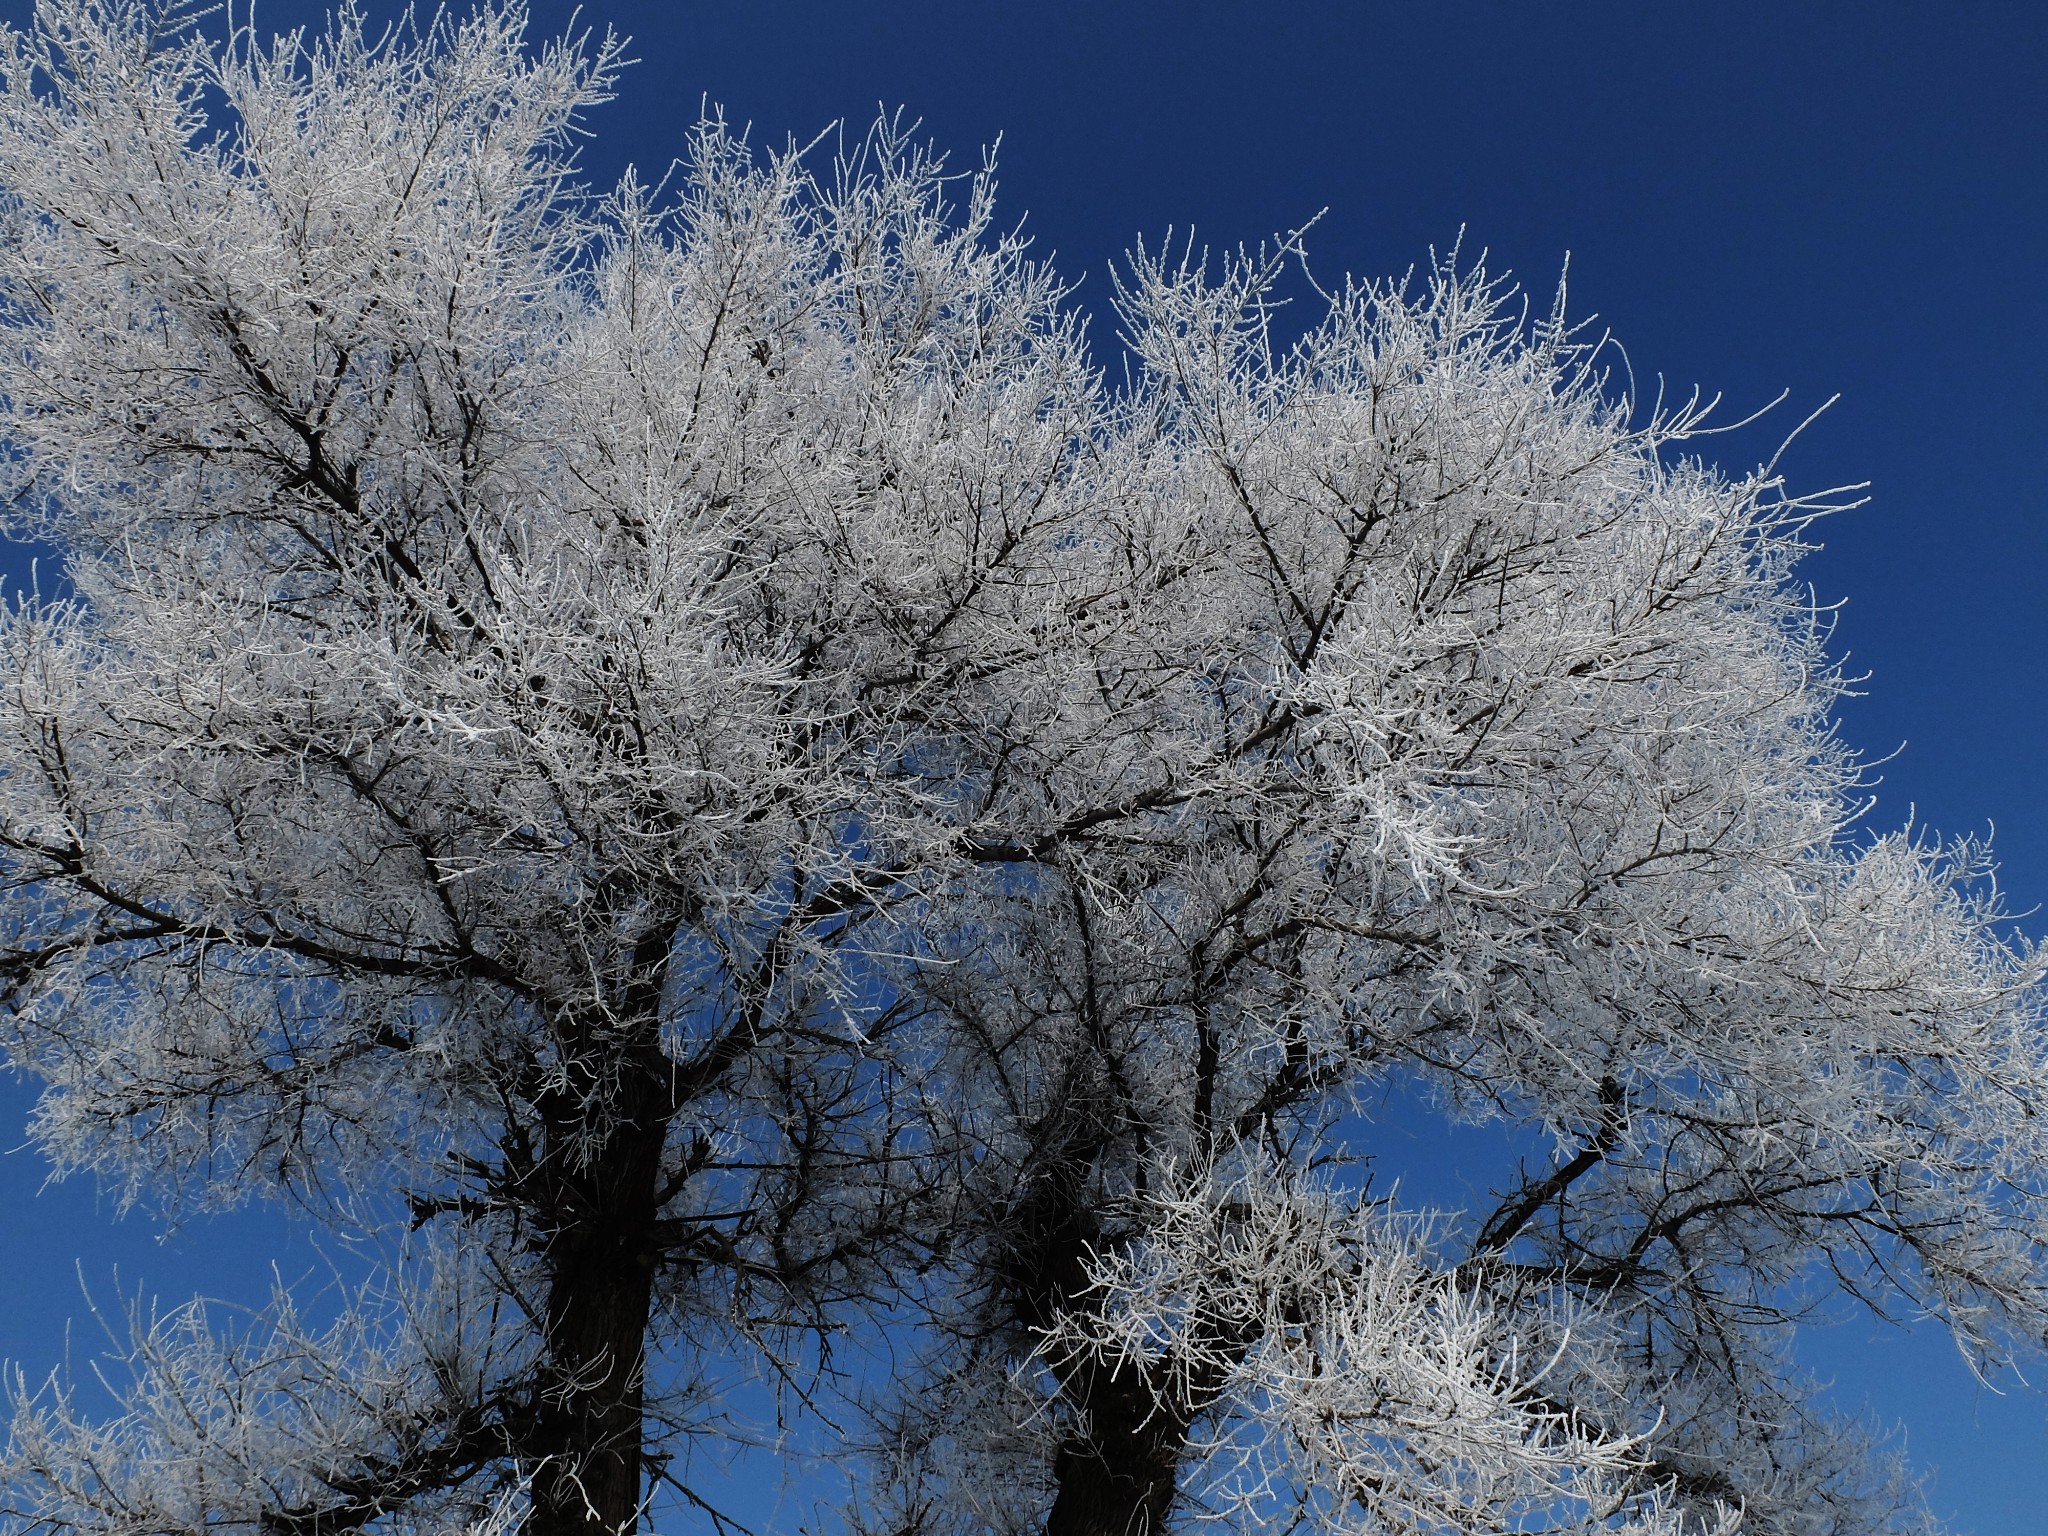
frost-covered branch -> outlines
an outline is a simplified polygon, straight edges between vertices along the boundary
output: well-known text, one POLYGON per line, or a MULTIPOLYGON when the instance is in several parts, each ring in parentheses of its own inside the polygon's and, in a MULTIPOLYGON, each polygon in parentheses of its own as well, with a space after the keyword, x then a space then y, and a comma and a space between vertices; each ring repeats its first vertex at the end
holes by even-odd
POLYGON ((321 35, 225 40, 133 0, 43 0, 29 29, 0 33, 0 489, 12 530, 60 549, 63 577, 0 617, 0 1048, 46 1086, 33 1128, 55 1164, 160 1210, 280 1196, 353 1242, 411 1230, 414 1256, 323 1333, 293 1303, 219 1336, 193 1311, 137 1320, 130 1384, 106 1421, 63 1392, 20 1393, 7 1496, 18 1524, 65 1533, 461 1527, 590 1536, 636 1527, 676 1445, 750 1434, 717 1382, 768 1382, 778 1448, 849 1469, 851 1527, 1131 1536, 1206 1518, 1369 1530, 1891 1531, 1920 1518, 1883 1450, 1810 1412, 1786 1342, 1801 1312, 1832 1297, 1937 1315, 1986 1366, 2031 1350, 2048 1315, 2041 957, 2004 920, 1983 848, 1867 829, 1864 768, 1837 735, 1826 622, 1790 577, 1826 501, 1688 458, 1702 410, 1645 415, 1611 390, 1595 339, 1456 260, 1331 292, 1296 340, 1274 329, 1300 238, 1263 254, 1137 253, 1115 292, 1128 384, 1107 388, 1067 290, 996 218, 990 170, 956 176, 896 118, 831 148, 761 154, 714 116, 696 128, 672 191, 579 189, 573 149, 620 63, 612 41, 530 45, 516 4, 383 29, 345 6, 321 35), (1476 1125, 1475 1213, 1397 1209, 1390 1102, 1476 1125))

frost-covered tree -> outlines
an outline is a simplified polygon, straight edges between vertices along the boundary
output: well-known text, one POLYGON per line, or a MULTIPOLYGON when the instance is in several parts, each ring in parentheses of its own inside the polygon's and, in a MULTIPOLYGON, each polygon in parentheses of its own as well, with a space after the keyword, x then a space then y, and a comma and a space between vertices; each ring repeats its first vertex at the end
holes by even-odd
POLYGON ((1816 503, 1682 457, 1697 411, 1636 416, 1556 310, 1532 318, 1479 271, 1341 289, 1295 343, 1275 340, 1274 293, 1299 251, 1214 265, 1140 253, 1117 294, 1127 382, 1105 385, 1059 283, 993 223, 987 174, 954 180, 888 122, 825 168, 699 127, 673 197, 572 184, 578 116, 610 88, 616 49, 526 46, 516 5, 384 34, 345 8, 322 37, 214 42, 135 0, 41 0, 32 29, 0 38, 0 465, 14 530, 59 550, 62 570, 0 620, 0 959, 7 1058, 46 1083, 34 1130, 56 1164, 168 1209, 283 1197, 357 1246, 361 1291, 214 1332, 196 1309, 138 1321, 119 1413, 96 1418, 59 1383, 18 1385, 1 1501, 21 1528, 97 1535, 481 1530, 588 1536, 635 1526, 693 1438, 726 1432, 736 1371, 779 1391, 788 1446, 833 1450, 850 1531, 1128 1536, 1203 1523, 1355 1533, 1554 1531, 1872 1536, 1925 1523, 1884 1447, 1816 1412, 1788 1354, 1795 1319, 1834 1298, 1930 1311, 1990 1366, 2048 1327, 2048 1070, 2036 955, 2004 936, 1981 849, 1863 831, 1859 763, 1833 734, 1825 624, 1789 578, 1816 503), (1431 1208, 1386 1128, 1457 1122, 1481 1208, 1431 1208))

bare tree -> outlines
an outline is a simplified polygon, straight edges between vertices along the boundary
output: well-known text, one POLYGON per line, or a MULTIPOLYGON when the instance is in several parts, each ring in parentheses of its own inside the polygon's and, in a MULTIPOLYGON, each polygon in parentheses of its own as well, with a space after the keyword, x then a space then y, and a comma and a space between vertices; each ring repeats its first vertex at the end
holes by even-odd
POLYGON ((1347 285, 1296 344, 1275 341, 1272 301, 1299 248, 1212 265, 1139 253, 1118 296, 1130 383, 1106 390, 1058 281, 993 225, 988 174, 953 180, 888 121, 821 173, 702 125, 675 199, 570 184, 577 117, 610 89, 614 46, 527 48, 515 5, 379 36, 345 8, 321 39, 217 44, 130 0, 47 0, 0 56, 4 470, 15 527, 63 550, 64 590, 7 614, 0 770, 7 1054, 47 1083, 35 1129, 57 1164, 166 1205, 280 1195, 376 1252, 382 1267, 329 1324, 290 1298, 230 1336, 192 1309, 138 1325, 122 1414, 96 1422, 58 1385, 17 1392, 6 1501, 22 1527, 66 1531, 631 1530, 687 1437, 718 1433, 722 1362, 767 1372, 856 1469, 843 1518, 857 1530, 1137 1534, 1200 1521, 1352 1531, 1882 1532, 1922 1517, 1884 1450, 1814 1412, 1786 1350, 1792 1323, 1828 1294, 1932 1310, 1989 1364, 2048 1322, 2038 959, 2004 934, 1982 850, 1858 832, 1860 766, 1833 734, 1825 625, 1788 578, 1816 502, 1679 457, 1698 410, 1635 420, 1557 309, 1533 319, 1481 273, 1436 266, 1417 285, 1347 285), (1494 1131, 1496 1204, 1470 1215, 1404 1201, 1380 1119, 1393 1097, 1494 1131))

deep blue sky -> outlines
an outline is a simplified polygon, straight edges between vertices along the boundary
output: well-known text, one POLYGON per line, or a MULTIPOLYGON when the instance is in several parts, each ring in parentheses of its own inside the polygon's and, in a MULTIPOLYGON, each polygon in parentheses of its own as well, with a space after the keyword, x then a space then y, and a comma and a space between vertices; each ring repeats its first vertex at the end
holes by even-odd
MULTIPOLYGON (((2043 427, 2048 397, 2048 5, 1984 4, 1300 3, 1284 6, 1086 0, 671 4, 590 0, 583 21, 631 33, 639 62, 594 127, 587 165, 601 183, 631 161, 658 177, 706 96, 771 144, 903 103, 964 168, 1000 134, 1002 205, 1097 305, 1116 253, 1171 226, 1219 246, 1255 240, 1329 209, 1310 242, 1320 272, 1397 273, 1459 237, 1547 297, 1569 251, 1573 308, 1613 329, 1639 378, 1725 394, 1736 417, 1789 389, 1790 401, 1761 426, 1711 444, 1712 456, 1743 469, 1829 395, 1843 396, 1785 461, 1799 487, 1870 481, 1870 505, 1829 522, 1805 574, 1823 600, 1846 599, 1835 647, 1870 682, 1844 715, 1847 737, 1873 756, 1904 749, 1885 769, 1874 820, 1974 833, 1993 823, 2015 907, 2048 906, 2048 810, 2035 786, 2045 732, 2035 693, 2048 641, 2043 427)), ((2048 1398, 1979 1392, 1940 1336, 1898 1337, 1855 1323, 1818 1338, 1810 1355, 1847 1405, 1905 1420, 1916 1460, 1935 1469, 1934 1503, 1979 1536, 2048 1529, 2048 1398)), ((270 1224, 247 1218, 156 1247, 140 1217, 111 1228, 85 1188, 34 1194, 41 1173, 28 1152, 1 1159, 0 1353, 41 1369, 60 1353, 62 1320, 78 1311, 75 1261, 103 1293, 117 1258, 126 1283, 253 1295, 266 1284, 270 1224)), ((260 19, 278 27, 318 14, 316 5, 270 0, 260 19)), ((9 1146, 26 1100, 10 1090, 0 1101, 9 1146)), ((537 32, 564 25, 567 4, 536 4, 537 32)), ((0 19, 26 15, 25 0, 0 0, 0 19)))

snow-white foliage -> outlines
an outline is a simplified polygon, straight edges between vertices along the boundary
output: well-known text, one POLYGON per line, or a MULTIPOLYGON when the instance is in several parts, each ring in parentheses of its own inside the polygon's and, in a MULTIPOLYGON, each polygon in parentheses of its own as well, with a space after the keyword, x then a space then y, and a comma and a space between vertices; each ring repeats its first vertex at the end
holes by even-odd
POLYGON ((17 1381, 10 1471, 39 1485, 35 1516, 53 1528, 96 1528, 116 1512, 129 1529, 185 1532, 223 1525, 251 1528, 367 1472, 392 1511, 391 1529, 439 1535, 498 1536, 517 1525, 520 1484, 483 1477, 450 1480, 443 1464, 457 1437, 448 1435, 492 1379, 517 1363, 494 1356, 532 1346, 494 1325, 495 1291, 451 1256, 430 1296, 414 1290, 408 1270, 347 1300, 332 1323, 316 1326, 282 1287, 268 1308, 224 1331, 198 1300, 162 1314, 134 1305, 125 1321, 129 1344, 98 1378, 123 1411, 96 1421, 70 1386, 53 1381, 32 1394, 17 1381))
MULTIPOLYGON (((1150 1200, 1143 1240, 1090 1266, 1096 1309, 1063 1317, 1040 1346, 1050 1358, 1095 1355, 1108 1369, 1138 1371, 1159 1382, 1165 1403, 1213 1393, 1214 1442, 1199 1446, 1200 1474, 1189 1492, 1198 1507, 1252 1530, 1306 1527, 1336 1533, 1483 1533, 1539 1529, 1677 1536, 1689 1527, 1653 1495, 1641 1499, 1649 1439, 1606 1432, 1544 1391, 1547 1374, 1585 1340, 1569 1319, 1548 1318, 1536 1337, 1448 1263, 1427 1223, 1379 1208, 1344 1212, 1323 1192, 1286 1187, 1275 1173, 1257 1168, 1226 1183, 1212 1176, 1150 1200)), ((1732 1532, 1736 1516, 1729 1510, 1709 1528, 1732 1532)))
POLYGON ((1884 1448, 1814 1412, 1786 1345, 1795 1316, 1834 1297, 1928 1311, 1994 1365, 2048 1325, 2040 964, 2003 930, 1983 849, 1862 830, 1862 771, 1830 722, 1842 685, 1792 568, 1818 504, 1684 457, 1701 412, 1636 413, 1565 319, 1450 261, 1405 284, 1347 284, 1287 343, 1275 307, 1301 256, 1133 257, 1114 298, 1127 382, 1106 386, 1064 289, 994 222, 988 174, 952 179, 891 120, 842 154, 760 154, 710 120, 664 199, 632 180, 600 199, 571 184, 580 116, 612 87, 614 48, 528 48, 516 4, 382 33, 345 7, 322 37, 213 42, 135 0, 41 0, 32 29, 0 38, 0 479, 14 528, 62 557, 0 623, 0 959, 7 1058, 47 1083, 35 1130, 56 1164, 158 1206, 284 1195, 351 1235, 413 1229, 389 1280, 316 1331, 289 1302, 216 1342, 196 1310, 138 1324, 122 1412, 100 1424, 59 1389, 20 1391, 4 1503, 25 1526, 123 1536, 207 1530, 618 1529, 680 1471, 663 1449, 722 1428, 718 1373, 750 1367, 782 1385, 788 1435, 850 1467, 853 1528, 1128 1533, 1206 1519, 1343 1532, 1557 1530, 1855 1536, 1928 1527, 1884 1448), (1378 1107, 1398 1101, 1477 1124, 1479 1211, 1404 1207, 1378 1107))

